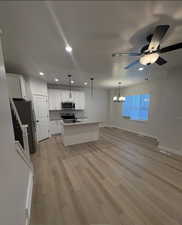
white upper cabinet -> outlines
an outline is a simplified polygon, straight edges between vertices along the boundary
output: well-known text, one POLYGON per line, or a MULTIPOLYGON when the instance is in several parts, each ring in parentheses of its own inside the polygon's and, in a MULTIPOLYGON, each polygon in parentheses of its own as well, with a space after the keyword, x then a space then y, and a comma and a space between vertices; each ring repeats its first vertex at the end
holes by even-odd
POLYGON ((24 78, 22 75, 14 74, 7 74, 7 81, 8 87, 9 97, 14 98, 21 98, 25 99, 27 98, 26 91, 26 86, 24 78))
POLYGON ((48 93, 49 105, 49 110, 61 110, 61 93, 59 89, 48 89, 48 93))
POLYGON ((70 96, 70 91, 68 90, 61 90, 61 102, 74 102, 73 98, 74 100, 74 95, 72 90, 72 92, 71 99, 70 96))
POLYGON ((61 110, 61 103, 64 102, 74 102, 75 104, 75 109, 78 110, 84 110, 85 108, 85 95, 83 91, 72 91, 72 96, 70 99, 70 91, 68 90, 52 89, 48 89, 49 103, 49 110, 61 110))
POLYGON ((84 110, 85 108, 85 97, 84 92, 79 91, 75 91, 74 93, 74 97, 75 109, 80 110, 84 110))
POLYGON ((54 100, 54 91, 56 91, 52 89, 48 89, 48 98, 49 110, 54 110, 55 109, 54 100))

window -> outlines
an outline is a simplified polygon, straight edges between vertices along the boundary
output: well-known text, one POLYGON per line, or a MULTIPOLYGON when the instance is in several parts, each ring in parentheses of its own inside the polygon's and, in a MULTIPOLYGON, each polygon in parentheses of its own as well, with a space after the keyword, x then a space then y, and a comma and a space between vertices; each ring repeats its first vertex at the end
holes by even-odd
POLYGON ((142 95, 126 96, 126 101, 122 103, 122 116, 132 120, 148 120, 149 111, 150 101, 150 95, 148 94, 140 94, 142 95))

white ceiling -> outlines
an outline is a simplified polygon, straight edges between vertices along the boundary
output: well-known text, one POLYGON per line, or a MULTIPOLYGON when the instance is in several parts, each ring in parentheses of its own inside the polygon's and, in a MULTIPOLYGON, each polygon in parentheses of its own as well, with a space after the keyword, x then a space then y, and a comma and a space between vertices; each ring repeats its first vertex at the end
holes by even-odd
MULTIPOLYGON (((74 80, 76 85, 81 85, 92 76, 95 78, 95 84, 100 87, 110 87, 117 86, 117 81, 122 81, 124 86, 129 85, 143 81, 146 76, 146 70, 142 71, 138 71, 138 66, 134 67, 130 70, 126 71, 122 68, 138 57, 133 57, 123 56, 119 58, 112 58, 111 53, 119 51, 128 51, 132 50, 137 51, 146 43, 145 37, 152 32, 156 25, 161 24, 169 24, 171 27, 161 45, 162 47, 171 44, 182 41, 182 2, 178 1, 110 1, 53 1, 49 2, 41 1, 0 1, 0 27, 3 31, 3 45, 5 58, 6 68, 8 72, 18 73, 33 76, 39 76, 39 72, 42 71, 46 74, 45 77, 49 83, 54 83, 54 77, 58 77, 61 84, 65 84, 69 81, 66 80, 67 74, 72 74, 74 80), (71 55, 65 52, 65 46, 67 42, 73 47, 73 54, 71 55)), ((156 79, 167 71, 182 67, 181 60, 182 54, 182 50, 178 50, 162 56, 169 62, 163 66, 154 65, 150 66, 150 75, 152 79, 156 79)))

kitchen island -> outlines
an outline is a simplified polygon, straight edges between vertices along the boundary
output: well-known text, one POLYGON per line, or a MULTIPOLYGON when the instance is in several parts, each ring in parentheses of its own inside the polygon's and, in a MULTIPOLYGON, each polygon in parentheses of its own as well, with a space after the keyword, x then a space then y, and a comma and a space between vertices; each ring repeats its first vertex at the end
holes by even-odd
POLYGON ((99 140, 99 123, 101 122, 91 121, 82 121, 71 123, 64 123, 62 120, 61 122, 62 124, 64 129, 63 130, 62 139, 64 146, 66 146, 83 143, 99 140))

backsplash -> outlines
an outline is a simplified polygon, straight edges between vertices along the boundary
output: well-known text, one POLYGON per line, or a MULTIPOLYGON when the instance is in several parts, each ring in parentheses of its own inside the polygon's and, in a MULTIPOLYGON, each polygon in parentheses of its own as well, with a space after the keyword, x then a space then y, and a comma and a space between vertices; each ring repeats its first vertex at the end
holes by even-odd
MULTIPOLYGON (((56 111, 52 110, 54 111, 49 111, 49 116, 50 120, 57 120, 61 119, 61 113, 65 112, 66 111, 54 110, 56 111)), ((75 113, 76 118, 84 118, 85 116, 85 112, 82 110, 76 110, 75 113)), ((66 110, 67 113, 72 112, 72 110, 66 110)))

